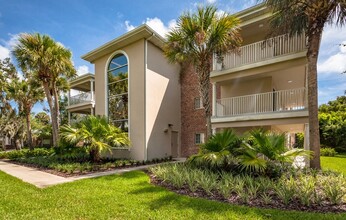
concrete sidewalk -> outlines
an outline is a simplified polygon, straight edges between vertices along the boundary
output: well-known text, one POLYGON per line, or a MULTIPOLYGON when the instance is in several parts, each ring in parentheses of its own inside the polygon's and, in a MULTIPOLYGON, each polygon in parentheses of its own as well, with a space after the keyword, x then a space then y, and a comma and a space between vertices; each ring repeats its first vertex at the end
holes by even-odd
POLYGON ((84 175, 69 177, 63 177, 52 174, 38 170, 38 169, 22 166, 4 161, 5 160, 0 160, 0 170, 8 174, 20 179, 25 182, 32 184, 39 188, 43 188, 59 184, 64 183, 70 182, 83 179, 92 178, 110 175, 123 173, 138 170, 144 170, 148 168, 157 164, 134 167, 114 170, 102 172, 92 173, 84 175))

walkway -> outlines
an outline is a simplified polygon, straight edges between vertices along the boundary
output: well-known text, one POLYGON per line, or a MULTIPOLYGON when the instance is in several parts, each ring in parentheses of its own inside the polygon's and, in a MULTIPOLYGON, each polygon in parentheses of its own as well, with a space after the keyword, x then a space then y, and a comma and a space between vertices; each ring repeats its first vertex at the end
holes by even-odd
POLYGON ((39 170, 34 168, 26 167, 10 163, 0 159, 0 170, 8 174, 20 179, 25 182, 32 184, 39 188, 43 188, 55 185, 74 181, 88 178, 92 178, 109 175, 116 174, 138 170, 144 170, 153 165, 149 165, 127 168, 114 170, 103 172, 93 173, 84 175, 69 177, 63 177, 52 174, 45 172, 39 170))

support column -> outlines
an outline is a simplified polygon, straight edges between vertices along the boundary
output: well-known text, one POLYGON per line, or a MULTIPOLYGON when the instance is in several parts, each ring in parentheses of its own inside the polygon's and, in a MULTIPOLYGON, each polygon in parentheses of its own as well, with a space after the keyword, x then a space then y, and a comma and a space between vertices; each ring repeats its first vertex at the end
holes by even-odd
POLYGON ((72 123, 71 122, 71 114, 68 110, 68 124, 72 123))
POLYGON ((91 91, 90 89, 91 93, 91 101, 94 101, 94 88, 93 83, 94 85, 94 80, 91 80, 90 82, 91 86, 90 87, 91 91))
MULTIPOLYGON (((304 150, 310 150, 309 137, 309 125, 307 122, 304 126, 304 150)), ((305 158, 305 166, 308 167, 310 166, 310 160, 309 158, 305 158)))
POLYGON ((70 95, 71 93, 69 89, 68 92, 68 96, 67 94, 68 103, 68 107, 70 104, 70 95))
POLYGON ((94 115, 94 108, 92 106, 91 111, 91 115, 94 115))
POLYGON ((217 94, 216 83, 214 83, 216 82, 212 83, 212 116, 216 116, 217 112, 217 108, 216 110, 217 107, 216 102, 217 94))

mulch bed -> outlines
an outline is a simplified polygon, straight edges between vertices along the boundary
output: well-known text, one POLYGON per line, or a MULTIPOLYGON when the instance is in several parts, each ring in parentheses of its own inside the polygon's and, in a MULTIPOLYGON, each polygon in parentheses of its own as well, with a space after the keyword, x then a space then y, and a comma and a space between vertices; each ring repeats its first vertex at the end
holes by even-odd
POLYGON ((195 192, 191 192, 186 184, 181 188, 177 188, 168 183, 156 178, 156 176, 150 173, 149 174, 150 178, 150 182, 154 185, 160 186, 165 188, 169 190, 182 195, 186 195, 192 197, 202 198, 210 200, 216 201, 238 205, 242 205, 251 207, 264 208, 286 210, 291 210, 308 212, 325 213, 329 212, 334 213, 341 213, 346 212, 346 204, 338 205, 323 204, 318 206, 319 205, 304 206, 297 201, 291 201, 287 206, 278 198, 272 195, 271 204, 265 204, 260 198, 252 199, 247 204, 241 201, 241 199, 236 194, 232 194, 229 199, 225 199, 222 195, 215 191, 210 196, 201 189, 197 189, 195 192))

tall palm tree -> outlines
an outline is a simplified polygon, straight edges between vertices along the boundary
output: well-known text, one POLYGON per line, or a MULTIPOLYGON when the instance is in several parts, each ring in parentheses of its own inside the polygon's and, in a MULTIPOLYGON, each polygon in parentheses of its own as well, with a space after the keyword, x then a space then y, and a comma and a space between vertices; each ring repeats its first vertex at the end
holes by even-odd
POLYGON ((237 49, 242 41, 239 32, 239 21, 237 18, 226 13, 221 14, 217 13, 217 9, 213 6, 208 6, 204 7, 198 7, 197 12, 193 13, 188 12, 181 15, 178 20, 176 27, 167 34, 168 40, 164 48, 165 54, 169 61, 175 63, 191 63, 194 67, 198 77, 200 94, 202 98, 203 106, 205 111, 207 128, 207 137, 211 136, 212 132, 211 125, 211 114, 212 112, 210 100, 210 73, 212 70, 212 63, 213 55, 217 54, 220 59, 224 53, 237 49))
POLYGON ((13 79, 9 85, 7 89, 11 98, 12 98, 17 102, 20 107, 19 112, 23 117, 24 115, 26 122, 27 142, 29 149, 33 150, 32 140, 31 121, 31 112, 34 105, 35 104, 40 101, 43 101, 44 97, 44 93, 42 87, 38 82, 31 78, 21 79, 13 79))
POLYGON ((42 35, 38 33, 30 34, 26 33, 22 33, 18 39, 19 43, 14 48, 12 52, 16 58, 20 67, 25 71, 36 72, 35 78, 42 83, 50 110, 52 123, 53 145, 57 146, 59 135, 58 130, 59 132, 59 89, 58 84, 61 77, 69 78, 75 76, 76 72, 71 61, 72 53, 61 44, 55 41, 50 37, 46 35, 42 35))
POLYGON ((273 10, 274 15, 271 23, 275 34, 280 34, 284 32, 289 32, 291 35, 296 34, 305 34, 308 40, 307 41, 308 79, 308 94, 309 124, 309 135, 310 149, 314 152, 314 156, 310 162, 310 166, 317 169, 320 169, 320 141, 318 115, 318 97, 317 74, 317 63, 321 39, 323 30, 326 24, 344 25, 346 21, 346 0, 265 0, 266 5, 273 10))

